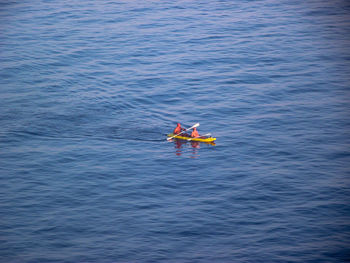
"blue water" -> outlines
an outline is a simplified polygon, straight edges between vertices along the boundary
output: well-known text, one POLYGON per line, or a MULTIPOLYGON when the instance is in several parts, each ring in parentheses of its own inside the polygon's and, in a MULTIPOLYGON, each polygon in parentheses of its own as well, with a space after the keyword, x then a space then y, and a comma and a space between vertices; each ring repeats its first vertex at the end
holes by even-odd
POLYGON ((0 3, 0 262, 318 262, 350 262, 350 222, 350 5, 348 1, 276 1, 218 1, 147 1, 76 0, 66 1, 33 0, 9 1, 0 3), (216 145, 166 140, 166 134, 174 129, 178 121, 188 128, 199 121, 199 133, 210 133, 217 138, 216 145))

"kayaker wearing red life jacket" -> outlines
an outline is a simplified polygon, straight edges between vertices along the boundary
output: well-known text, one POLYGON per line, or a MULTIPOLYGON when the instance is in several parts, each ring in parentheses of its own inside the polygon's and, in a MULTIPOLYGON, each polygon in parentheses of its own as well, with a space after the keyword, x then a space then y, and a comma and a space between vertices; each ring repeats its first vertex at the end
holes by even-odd
POLYGON ((174 129, 173 134, 179 134, 180 132, 185 130, 186 129, 182 128, 180 123, 177 123, 177 127, 174 129))
POLYGON ((191 135, 192 138, 197 137, 199 137, 199 134, 196 128, 197 127, 195 127, 192 132, 191 135))

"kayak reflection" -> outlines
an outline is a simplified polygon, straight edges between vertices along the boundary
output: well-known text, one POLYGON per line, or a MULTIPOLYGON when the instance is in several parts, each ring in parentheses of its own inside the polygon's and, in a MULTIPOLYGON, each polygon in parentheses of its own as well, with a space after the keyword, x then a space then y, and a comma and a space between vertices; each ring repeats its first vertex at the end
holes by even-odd
POLYGON ((174 140, 175 150, 176 148, 175 154, 178 156, 182 155, 182 149, 188 145, 192 145, 190 146, 194 149, 193 153, 195 155, 199 154, 197 150, 200 149, 201 145, 210 145, 214 146, 217 145, 213 142, 205 142, 193 141, 189 141, 178 139, 174 139, 173 142, 174 140))

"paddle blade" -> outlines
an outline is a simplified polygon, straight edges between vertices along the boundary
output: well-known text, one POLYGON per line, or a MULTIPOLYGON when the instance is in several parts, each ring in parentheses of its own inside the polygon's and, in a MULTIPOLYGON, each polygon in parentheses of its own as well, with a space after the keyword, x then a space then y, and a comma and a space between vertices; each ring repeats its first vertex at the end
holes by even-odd
POLYGON ((197 123, 190 128, 190 129, 200 126, 200 125, 201 124, 197 123))

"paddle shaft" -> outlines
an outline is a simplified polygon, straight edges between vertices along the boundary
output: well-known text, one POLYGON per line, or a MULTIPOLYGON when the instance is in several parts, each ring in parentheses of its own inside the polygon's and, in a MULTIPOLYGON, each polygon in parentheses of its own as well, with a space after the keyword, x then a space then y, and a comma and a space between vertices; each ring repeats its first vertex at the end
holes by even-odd
POLYGON ((189 130, 199 126, 201 124, 197 123, 196 124, 189 128, 184 130, 184 131, 181 132, 171 137, 167 138, 167 140, 169 140, 175 137, 176 136, 177 136, 189 130))
POLYGON ((195 137, 187 139, 187 141, 191 141, 193 139, 198 138, 204 136, 210 136, 211 134, 212 133, 207 133, 209 134, 202 135, 195 137))

